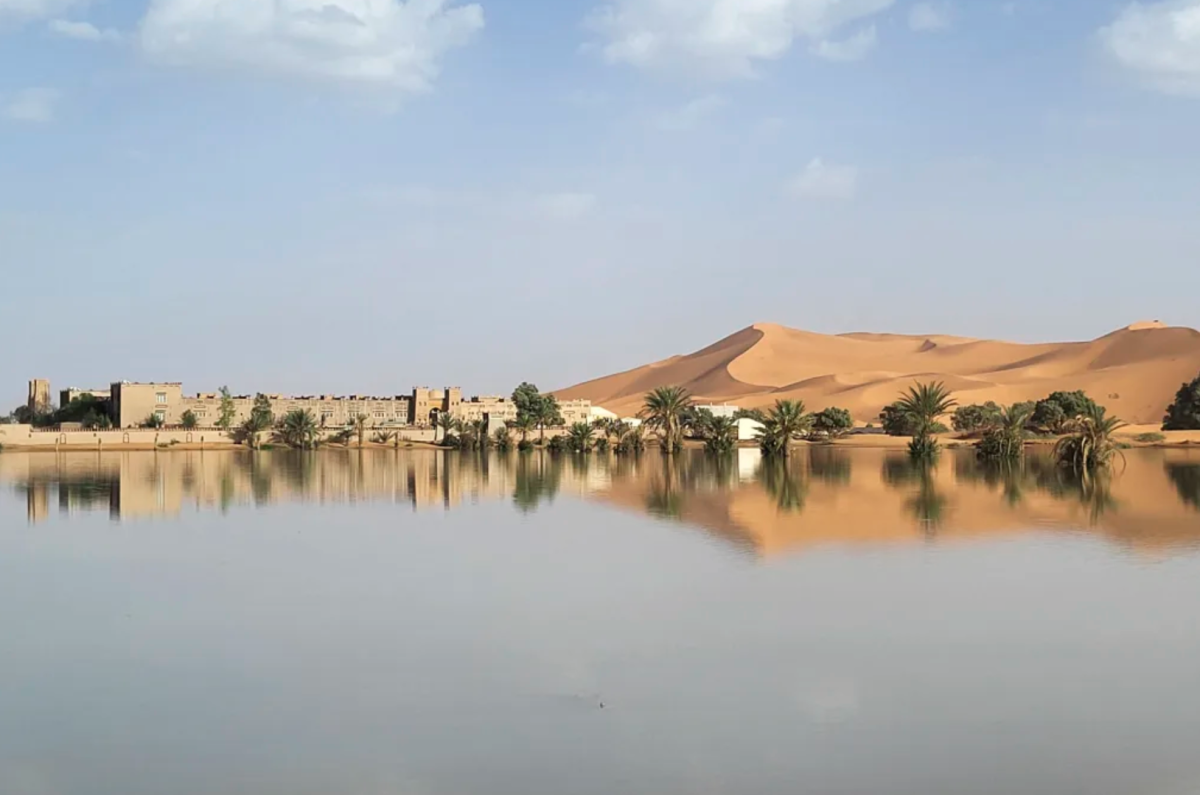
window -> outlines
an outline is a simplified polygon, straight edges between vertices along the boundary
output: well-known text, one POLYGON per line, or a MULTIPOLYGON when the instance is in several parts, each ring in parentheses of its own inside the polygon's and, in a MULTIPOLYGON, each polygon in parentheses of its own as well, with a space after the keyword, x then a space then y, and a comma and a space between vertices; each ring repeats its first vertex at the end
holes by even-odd
POLYGON ((156 404, 163 405, 167 403, 167 393, 156 393, 156 404))

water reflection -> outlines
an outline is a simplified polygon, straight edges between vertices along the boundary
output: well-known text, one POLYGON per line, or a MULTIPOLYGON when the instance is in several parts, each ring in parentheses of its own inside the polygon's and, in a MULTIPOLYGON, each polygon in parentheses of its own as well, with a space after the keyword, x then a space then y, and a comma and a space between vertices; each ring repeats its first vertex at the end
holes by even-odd
POLYGON ((981 463, 968 451, 947 451, 935 465, 914 465, 901 452, 823 447, 804 448, 787 461, 765 461, 752 449, 721 457, 690 452, 670 458, 651 453, 627 458, 547 454, 473 455, 427 451, 222 452, 15 454, 0 455, 0 479, 24 494, 29 522, 39 523, 57 514, 106 511, 115 519, 176 516, 187 510, 229 511, 239 506, 264 506, 284 502, 339 503, 386 501, 421 509, 448 508, 482 500, 507 500, 524 515, 553 502, 560 493, 695 526, 762 556, 830 543, 891 543, 940 540, 1050 527, 1081 528, 1134 547, 1158 550, 1192 547, 1200 540, 1200 454, 1183 451, 1131 451, 1126 468, 1108 477, 1075 478, 1041 454, 1015 465, 981 463))

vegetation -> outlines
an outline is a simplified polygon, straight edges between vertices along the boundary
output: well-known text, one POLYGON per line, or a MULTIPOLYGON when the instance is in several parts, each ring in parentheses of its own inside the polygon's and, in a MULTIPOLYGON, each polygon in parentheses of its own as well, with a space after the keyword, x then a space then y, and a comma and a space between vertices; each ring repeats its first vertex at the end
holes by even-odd
POLYGON ((199 422, 197 416, 192 410, 189 410, 184 412, 181 418, 181 427, 186 430, 193 430, 198 427, 199 422))
POLYGON ((10 422, 30 425, 41 428, 58 426, 64 423, 77 423, 87 430, 103 430, 113 427, 105 402, 90 395, 83 395, 73 400, 66 406, 56 409, 52 406, 47 406, 41 409, 31 409, 25 405, 17 407, 8 417, 10 422))
POLYGON ((564 452, 568 449, 567 438, 560 435, 552 438, 546 446, 548 451, 556 454, 564 452))
POLYGON ((360 413, 352 419, 352 423, 357 441, 358 448, 362 448, 364 445, 368 416, 360 413))
POLYGON ((496 447, 501 452, 507 452, 512 449, 513 443, 511 431, 505 426, 501 426, 494 431, 492 435, 492 441, 496 447))
POLYGON ((273 426, 275 419, 271 407, 270 399, 264 393, 258 393, 255 397, 251 411, 251 418, 253 419, 255 426, 261 430, 265 430, 273 426))
POLYGON ((441 413, 438 417, 437 426, 442 432, 442 444, 449 446, 457 446, 457 439, 455 439, 455 444, 451 444, 449 440, 462 430, 462 425, 460 421, 448 413, 441 413))
POLYGON ((778 400, 774 406, 767 412, 761 422, 762 426, 757 433, 756 439, 764 456, 788 458, 792 440, 809 430, 812 424, 812 417, 806 413, 803 401, 778 400))
POLYGON ((1200 374, 1192 382, 1183 384, 1177 393, 1174 403, 1169 407, 1162 426, 1164 431, 1195 430, 1200 430, 1200 374))
POLYGON ((1110 468, 1113 459, 1124 456, 1113 437, 1115 432, 1125 427, 1125 423, 1114 417, 1107 417, 1105 409, 1093 403, 1086 411, 1063 426, 1067 433, 1055 446, 1055 457, 1061 465, 1078 475, 1085 477, 1098 470, 1110 468))
POLYGON ((228 431, 232 428, 233 422, 236 415, 236 408, 228 386, 222 386, 220 390, 219 414, 216 426, 217 428, 228 431))
POLYGON ((527 450, 533 447, 528 441, 528 433, 536 428, 536 422, 535 418, 529 415, 519 415, 513 422, 509 423, 509 427, 513 428, 520 434, 520 438, 518 446, 518 450, 527 450))
POLYGON ((738 422, 730 417, 713 417, 707 424, 704 431, 704 440, 705 448, 708 452, 716 454, 726 454, 731 452, 737 447, 738 439, 738 422))
POLYGON ((887 435, 898 437, 913 436, 915 432, 911 419, 902 410, 897 402, 884 407, 879 416, 881 427, 887 435))
POLYGON ((1135 441, 1144 444, 1153 444, 1165 442, 1166 438, 1165 434, 1154 432, 1138 434, 1135 438, 1135 441))
POLYGON ((1027 403, 1018 403, 1009 407, 1001 408, 997 416, 990 421, 982 439, 976 446, 977 454, 984 459, 1002 461, 1011 461, 1019 459, 1023 456, 1027 425, 1034 410, 1033 406, 1027 403))
POLYGON ((909 444, 909 453, 914 459, 929 460, 938 453, 938 445, 934 435, 940 426, 937 420, 957 405, 949 391, 941 381, 914 385, 894 404, 912 431, 912 440, 909 444))
POLYGON ((398 441, 399 435, 396 431, 384 429, 376 432, 372 437, 372 441, 378 444, 388 444, 398 441))
POLYGON ((982 405, 975 404, 958 407, 952 417, 952 427, 956 432, 969 434, 985 431, 995 427, 1000 423, 1002 411, 1001 407, 993 401, 989 401, 982 405))
POLYGON ((165 425, 165 421, 163 417, 157 413, 152 412, 145 418, 141 424, 141 427, 148 429, 162 429, 165 425))
POLYGON ((830 438, 839 438, 854 428, 852 414, 846 409, 835 407, 829 407, 814 415, 812 425, 813 430, 823 434, 830 438))
POLYGON ((679 452, 683 445, 684 421, 691 406, 691 396, 686 389, 676 386, 664 386, 653 390, 645 396, 643 408, 639 415, 647 426, 658 431, 663 451, 668 454, 679 452))
POLYGON ((1031 418, 1031 423, 1049 433, 1060 434, 1068 432, 1075 418, 1083 416, 1091 416, 1099 406, 1082 391, 1060 392, 1053 393, 1037 403, 1031 418))
POLYGON ((311 450, 316 449, 319 435, 319 426, 313 414, 307 410, 293 410, 284 415, 278 424, 272 437, 274 441, 299 450, 311 450))
POLYGON ((621 421, 617 437, 617 442, 614 448, 615 453, 619 455, 635 455, 644 452, 646 445, 643 428, 636 426, 621 421))
POLYGON ((568 431, 567 442, 567 446, 570 451, 581 454, 590 452, 592 445, 592 438, 594 431, 591 424, 584 422, 579 422, 572 425, 568 431))
POLYGON ((512 395, 512 399, 517 409, 517 423, 529 422, 531 427, 539 429, 541 443, 545 443, 545 428, 550 427, 560 427, 563 421, 557 400, 553 395, 542 394, 535 385, 527 382, 518 386, 512 395))

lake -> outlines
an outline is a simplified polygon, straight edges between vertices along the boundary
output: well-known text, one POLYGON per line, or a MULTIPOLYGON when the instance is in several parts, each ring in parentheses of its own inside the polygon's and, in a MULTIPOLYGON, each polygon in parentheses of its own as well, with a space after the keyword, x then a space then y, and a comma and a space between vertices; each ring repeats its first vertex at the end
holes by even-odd
POLYGON ((945 451, 935 469, 914 469, 895 451, 817 447, 801 449, 786 465, 765 464, 753 450, 721 460, 690 452, 671 461, 652 452, 632 460, 535 454, 491 457, 429 451, 197 452, 0 455, 0 793, 7 795, 682 795, 686 793, 861 795, 1195 795, 1200 785, 1200 451, 1134 450, 1113 477, 1077 483, 1036 454, 1015 472, 983 468, 968 451, 945 451))

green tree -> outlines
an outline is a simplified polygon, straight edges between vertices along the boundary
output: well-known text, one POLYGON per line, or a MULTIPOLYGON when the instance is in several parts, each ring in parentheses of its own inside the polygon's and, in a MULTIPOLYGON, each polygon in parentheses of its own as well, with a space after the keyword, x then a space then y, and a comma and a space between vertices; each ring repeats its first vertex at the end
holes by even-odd
POLYGON ((152 412, 142 423, 142 427, 148 429, 162 429, 165 425, 165 419, 160 414, 152 412))
POLYGON ((1002 410, 1000 406, 991 400, 982 405, 976 404, 958 407, 952 417, 952 426, 955 431, 962 433, 973 433, 987 430, 996 426, 1000 421, 1002 410))
POLYGON ((806 413, 806 407, 802 401, 792 400, 778 400, 774 406, 767 412, 762 422, 762 428, 758 431, 756 439, 764 456, 785 458, 789 458, 791 442, 810 429, 813 421, 812 416, 806 413))
POLYGON ((236 414, 236 407, 228 386, 221 386, 220 393, 219 416, 216 425, 220 430, 229 431, 232 427, 236 414))
POLYGON ((1068 427, 1077 417, 1094 416, 1098 405, 1082 391, 1067 392, 1059 391, 1052 394, 1037 403, 1032 418, 1032 423, 1052 433, 1063 433, 1068 431, 1068 427))
POLYGON ((669 454, 682 450, 683 440, 683 423, 685 415, 691 404, 691 396, 686 389, 676 386, 665 386, 657 388, 646 394, 642 411, 639 415, 648 427, 655 429, 659 432, 663 451, 669 454))
POLYGON ((913 436, 915 432, 915 426, 910 416, 906 414, 897 402, 884 407, 879 416, 881 427, 887 435, 896 437, 913 436))
POLYGON ((544 442, 546 427, 561 427, 564 422, 557 399, 552 395, 542 395, 540 401, 536 419, 542 442, 544 442))
POLYGON ((829 407, 813 416, 813 429, 827 435, 831 438, 837 438, 849 432, 854 426, 852 415, 848 410, 836 407, 829 407))
POLYGON ((1169 407, 1162 426, 1163 430, 1169 431, 1200 430, 1200 375, 1192 382, 1183 384, 1177 393, 1174 403, 1169 407))
POLYGON ((272 409, 270 398, 262 393, 258 393, 254 400, 251 411, 251 417, 255 426, 261 431, 271 428, 274 424, 275 420, 272 409))
POLYGON ((705 448, 709 453, 724 454, 731 452, 737 447, 738 439, 738 422, 731 417, 712 417, 703 430, 705 448))
POLYGON ((443 412, 438 415, 438 420, 437 427, 442 430, 442 444, 449 446, 457 446, 457 438, 452 445, 451 438, 461 431, 462 425, 457 419, 447 412, 443 412))
POLYGON ((198 427, 198 419, 194 411, 190 410, 185 411, 181 417, 181 426, 186 430, 193 430, 198 427))
POLYGON ((939 419, 957 405, 943 382, 931 382, 910 387, 901 397, 896 404, 901 415, 905 416, 913 431, 913 438, 909 445, 909 452, 915 459, 931 459, 938 452, 938 445, 934 436, 939 419))
POLYGON ((517 418, 508 425, 519 433, 520 437, 518 445, 519 450, 530 450, 532 446, 528 440, 528 434, 538 426, 535 417, 531 415, 522 415, 518 414, 517 418))
POLYGON ((573 423, 569 430, 567 438, 567 446, 572 452, 579 453, 585 453, 590 452, 592 445, 592 439, 594 431, 591 425, 585 422, 573 423))
POLYGON ((353 418, 352 423, 356 438, 358 447, 360 448, 364 447, 367 425, 369 418, 366 414, 360 413, 353 418))
POLYGON ((500 452, 508 452, 513 446, 511 430, 506 426, 501 426, 492 433, 492 439, 493 443, 500 452))
POLYGON ((298 409, 289 412, 280 420, 273 438, 291 448, 302 450, 311 450, 316 448, 319 431, 318 423, 311 411, 298 409))

